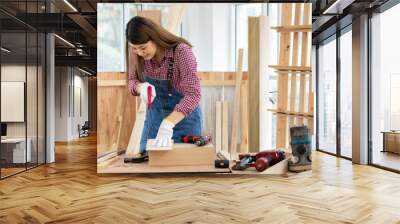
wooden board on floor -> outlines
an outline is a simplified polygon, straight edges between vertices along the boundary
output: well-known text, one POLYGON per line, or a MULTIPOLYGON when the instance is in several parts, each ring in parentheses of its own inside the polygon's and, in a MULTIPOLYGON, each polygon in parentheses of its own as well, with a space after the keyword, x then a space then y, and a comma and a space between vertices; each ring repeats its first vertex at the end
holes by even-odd
POLYGON ((231 173, 230 169, 226 168, 227 169, 221 168, 215 168, 214 164, 210 165, 196 166, 149 166, 148 162, 142 163, 124 163, 124 156, 120 155, 111 159, 108 161, 98 164, 97 173, 102 174, 120 173, 120 174, 124 173, 129 174, 149 174, 172 173, 231 173))
POLYGON ((215 148, 212 144, 208 144, 200 147, 193 144, 183 143, 174 143, 172 150, 160 151, 152 150, 154 151, 148 151, 149 159, 149 165, 152 166, 203 166, 213 166, 216 157, 215 148))

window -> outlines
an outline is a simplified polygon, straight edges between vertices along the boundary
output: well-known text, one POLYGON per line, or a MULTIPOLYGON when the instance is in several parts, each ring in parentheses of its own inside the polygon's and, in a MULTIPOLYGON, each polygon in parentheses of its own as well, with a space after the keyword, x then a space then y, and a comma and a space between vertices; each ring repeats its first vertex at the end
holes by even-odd
POLYGON ((370 101, 371 105, 371 114, 372 160, 373 164, 397 170, 400 170, 400 158, 398 149, 400 146, 400 133, 392 135, 391 131, 396 131, 400 130, 400 105, 399 101, 400 91, 400 66, 398 52, 400 52, 400 46, 398 41, 400 38, 400 33, 392 27, 398 27, 398 21, 400 21, 400 5, 397 5, 379 14, 375 14, 371 19, 371 31, 372 35, 371 40, 371 58, 372 62, 371 65, 372 69, 371 76, 371 97, 370 101), (389 132, 387 141, 384 140, 384 132, 389 132))
POLYGON ((98 9, 97 18, 98 22, 97 31, 98 46, 97 67, 98 72, 119 72, 125 71, 124 54, 125 47, 124 42, 124 29, 122 25, 123 23, 123 4, 98 4, 97 11, 98 9))
POLYGON ((319 67, 318 72, 318 138, 318 149, 328 152, 336 154, 336 132, 336 94, 337 94, 336 87, 336 41, 334 36, 328 42, 319 46, 318 51, 318 62, 319 67))
POLYGON ((351 26, 347 28, 350 30, 341 35, 340 40, 340 123, 340 144, 341 142, 340 150, 341 156, 344 156, 350 158, 352 157, 352 37, 351 26))

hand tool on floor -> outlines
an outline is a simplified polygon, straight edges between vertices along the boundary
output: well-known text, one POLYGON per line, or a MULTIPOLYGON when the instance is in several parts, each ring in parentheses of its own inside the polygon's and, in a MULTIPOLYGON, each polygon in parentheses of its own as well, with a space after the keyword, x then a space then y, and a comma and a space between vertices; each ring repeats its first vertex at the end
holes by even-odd
POLYGON ((290 144, 292 149, 293 161, 289 161, 288 166, 288 171, 299 172, 309 170, 311 170, 311 138, 310 129, 306 126, 296 126, 290 128, 290 135, 291 139, 290 144))
POLYGON ((283 151, 279 150, 270 150, 266 151, 262 151, 258 153, 254 154, 239 154, 239 159, 236 163, 232 168, 234 170, 244 170, 250 167, 255 167, 258 172, 262 172, 263 171, 269 167, 274 165, 279 162, 285 159, 285 155, 283 151))
POLYGON ((198 146, 203 146, 211 142, 211 136, 196 136, 186 135, 181 137, 181 141, 184 143, 190 143, 194 144, 198 146))
POLYGON ((229 168, 229 160, 224 156, 220 153, 217 153, 217 158, 219 158, 215 160, 215 168, 229 168))
POLYGON ((152 100, 151 102, 152 96, 152 89, 150 85, 147 87, 148 104, 148 109, 150 112, 151 108, 152 100))

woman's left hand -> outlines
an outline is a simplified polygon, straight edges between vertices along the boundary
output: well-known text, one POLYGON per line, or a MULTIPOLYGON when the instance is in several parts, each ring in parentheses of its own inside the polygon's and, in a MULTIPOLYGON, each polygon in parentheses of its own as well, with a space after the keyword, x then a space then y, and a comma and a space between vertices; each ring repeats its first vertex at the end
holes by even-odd
POLYGON ((171 141, 173 134, 173 129, 175 125, 171 122, 166 119, 164 119, 161 124, 158 131, 157 136, 155 140, 155 146, 158 147, 172 147, 171 142, 171 141))

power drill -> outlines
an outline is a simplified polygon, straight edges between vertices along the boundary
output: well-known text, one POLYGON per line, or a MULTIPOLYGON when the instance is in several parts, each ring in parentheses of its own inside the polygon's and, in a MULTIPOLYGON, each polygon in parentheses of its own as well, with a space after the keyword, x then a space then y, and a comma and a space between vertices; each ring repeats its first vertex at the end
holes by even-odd
POLYGON ((285 159, 285 155, 283 151, 277 150, 270 150, 268 151, 262 151, 258 153, 254 154, 239 154, 239 159, 236 163, 232 168, 232 169, 237 170, 244 170, 250 167, 255 167, 258 172, 262 172, 263 171, 269 167, 274 165, 279 162, 285 159))
POLYGON ((181 141, 184 143, 192 143, 198 146, 203 146, 211 142, 211 136, 194 136, 186 135, 181 137, 181 141))

